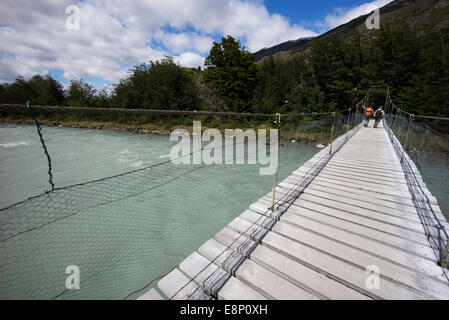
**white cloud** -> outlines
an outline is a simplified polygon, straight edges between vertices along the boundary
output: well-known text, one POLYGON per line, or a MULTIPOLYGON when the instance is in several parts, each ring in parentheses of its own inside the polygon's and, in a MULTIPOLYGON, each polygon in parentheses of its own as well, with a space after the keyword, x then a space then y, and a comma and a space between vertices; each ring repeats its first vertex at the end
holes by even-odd
MULTIPOLYGON (((126 76, 128 68, 136 64, 162 58, 166 54, 173 55, 181 65, 189 67, 203 66, 205 58, 214 41, 228 34, 240 40, 245 47, 252 52, 289 40, 317 35, 316 33, 290 21, 286 17, 269 12, 261 0, 151 0, 133 1, 113 0, 87 0, 83 1, 57 0, 7 0, 0 3, 0 81, 12 81, 16 76, 21 75, 27 78, 37 73, 46 73, 53 70, 62 70, 63 78, 72 79, 92 77, 114 82, 126 76), (67 30, 65 22, 67 18, 65 10, 68 5, 77 5, 80 10, 80 30, 67 30)), ((373 4, 381 7, 392 0, 376 0, 355 8, 345 9, 338 9, 326 17, 322 23, 325 28, 332 28, 365 13, 366 7, 373 4)))
POLYGON ((376 0, 374 1, 368 2, 359 6, 351 8, 338 8, 334 9, 333 13, 328 15, 324 18, 324 22, 316 24, 328 30, 334 28, 338 26, 346 23, 360 16, 368 14, 373 11, 373 7, 381 8, 394 0, 376 0))
POLYGON ((210 36, 206 36, 198 34, 194 32, 171 33, 160 30, 156 32, 153 38, 157 41, 162 43, 168 50, 176 54, 182 53, 190 50, 194 50, 202 54, 207 54, 212 46, 214 40, 210 36))
POLYGON ((203 66, 203 59, 211 47, 214 39, 218 40, 220 36, 229 34, 239 39, 251 52, 288 40, 315 34, 291 22, 285 17, 269 13, 261 0, 148 0, 142 1, 102 0, 71 1, 67 0, 8 0, 0 2, 0 81, 11 81, 18 75, 29 77, 36 73, 44 73, 54 70, 62 70, 65 79, 95 77, 114 82, 125 76, 128 68, 136 64, 162 58, 166 54, 173 55, 183 66, 203 66), (80 10, 80 30, 68 30, 65 23, 67 17, 65 10, 68 5, 77 5, 80 10))
POLYGON ((199 66, 203 68, 204 66, 204 57, 198 54, 191 52, 185 52, 180 55, 176 60, 180 63, 180 65, 187 67, 196 68, 199 66))

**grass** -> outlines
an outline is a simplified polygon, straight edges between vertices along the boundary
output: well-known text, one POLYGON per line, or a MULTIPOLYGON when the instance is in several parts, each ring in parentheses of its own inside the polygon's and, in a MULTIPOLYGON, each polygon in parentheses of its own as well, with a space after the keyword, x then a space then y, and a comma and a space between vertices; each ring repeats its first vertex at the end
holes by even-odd
MULTIPOLYGON (((270 119, 265 120, 243 117, 232 118, 226 117, 221 118, 206 116, 189 117, 183 116, 119 116, 113 115, 103 116, 99 116, 48 114, 38 114, 38 120, 40 124, 50 126, 59 126, 76 128, 105 129, 119 130, 131 132, 141 133, 169 135, 172 130, 179 129, 184 129, 192 133, 193 120, 201 121, 202 131, 212 128, 217 129, 224 134, 224 129, 240 129, 244 130, 252 128, 257 131, 259 129, 273 129, 277 128, 270 119)), ((315 130, 300 130, 291 128, 291 124, 285 123, 285 127, 281 127, 281 140, 296 140, 305 143, 322 143, 326 144, 330 138, 330 128, 315 128, 315 130)), ((29 114, 12 114, 0 115, 0 122, 7 123, 35 125, 29 114)))

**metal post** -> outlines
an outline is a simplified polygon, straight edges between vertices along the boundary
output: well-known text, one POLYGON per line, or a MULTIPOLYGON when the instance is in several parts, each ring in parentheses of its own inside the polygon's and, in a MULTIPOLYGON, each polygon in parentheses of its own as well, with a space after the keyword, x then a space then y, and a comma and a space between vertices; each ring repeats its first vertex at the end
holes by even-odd
POLYGON ((393 118, 392 118, 395 106, 394 105, 391 100, 391 97, 389 97, 389 101, 390 111, 391 109, 390 114, 391 119, 390 122, 390 129, 392 126, 393 122, 393 118))
POLYGON ((411 124, 412 118, 415 116, 412 114, 410 114, 408 127, 407 130, 405 138, 404 146, 403 147, 401 159, 400 163, 402 164, 404 159, 405 150, 408 145, 408 140, 409 132, 411 124))
POLYGON ((355 115, 354 118, 354 123, 353 127, 355 127, 357 123, 358 110, 359 104, 357 104, 356 109, 355 115))
POLYGON ((272 204, 271 208, 272 212, 274 211, 276 187, 277 185, 277 177, 279 162, 279 155, 280 135, 280 128, 281 116, 278 112, 276 115, 276 119, 275 124, 279 125, 278 126, 278 138, 276 148, 276 153, 275 168, 273 184, 272 204))
POLYGON ((333 138, 335 123, 335 117, 336 113, 334 111, 332 114, 333 118, 333 122, 331 132, 330 142, 330 146, 329 155, 331 155, 333 150, 333 138))
MULTIPOLYGON (((393 134, 394 136, 393 128, 395 123, 398 116, 399 111, 398 109, 394 118, 391 122, 390 128, 391 134, 391 141, 393 144, 393 134)), ((394 110, 394 105, 392 105, 392 115, 394 110)))

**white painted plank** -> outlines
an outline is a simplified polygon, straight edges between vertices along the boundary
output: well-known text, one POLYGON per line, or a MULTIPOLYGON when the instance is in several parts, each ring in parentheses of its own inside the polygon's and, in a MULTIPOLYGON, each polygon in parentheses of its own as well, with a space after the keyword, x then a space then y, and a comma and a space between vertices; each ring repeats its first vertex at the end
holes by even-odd
MULTIPOLYGON (((430 260, 435 260, 435 256, 429 244, 421 244, 389 233, 346 220, 303 208, 291 206, 287 212, 281 217, 294 215, 309 220, 314 221, 352 233, 405 251, 430 260)), ((266 201, 260 201, 257 203, 263 206, 253 205, 250 208, 258 212, 264 212, 265 208, 271 206, 271 203, 266 201)))
POLYGON ((318 299, 316 296, 295 285, 274 273, 250 260, 243 257, 235 251, 230 249, 213 239, 211 239, 201 246, 198 251, 209 260, 212 261, 222 268, 227 259, 232 258, 244 259, 244 261, 237 270, 235 275, 235 277, 254 289, 262 293, 270 299, 289 300, 314 300, 318 299))
POLYGON ((220 284, 220 279, 222 279, 224 283, 222 287, 217 292, 218 298, 222 300, 265 300, 266 298, 260 293, 239 280, 229 275, 225 271, 209 261, 208 259, 196 252, 195 252, 183 261, 180 265, 181 270, 200 283, 206 290, 210 290, 213 285, 220 284))
MULTIPOLYGON (((374 298, 381 299, 434 299, 434 297, 411 290, 407 287, 389 281, 380 276, 379 281, 380 285, 378 289, 371 288, 366 286, 367 274, 365 270, 352 264, 349 264, 336 257, 325 254, 315 249, 292 240, 270 231, 262 240, 263 245, 284 255, 300 263, 316 270, 326 275, 331 278, 349 286, 374 298)), ((247 229, 240 228, 234 223, 232 230, 238 232, 243 232, 247 229)), ((249 238, 250 232, 244 232, 244 235, 249 238)))
MULTIPOLYGON (((365 300, 370 298, 363 294, 339 282, 332 279, 327 276, 291 259, 276 251, 262 245, 258 245, 254 251, 250 254, 250 259, 263 266, 282 276, 298 286, 316 293, 317 296, 321 296, 325 299, 342 300, 365 300)), ((249 241, 243 237, 239 238, 239 234, 228 228, 223 228, 215 237, 218 242, 226 246, 230 246, 235 249, 245 241, 249 241)))
MULTIPOLYGON (((310 232, 333 241, 337 241, 348 246, 361 250, 385 260, 401 266, 401 267, 420 272, 444 281, 448 280, 442 272, 442 268, 438 266, 434 260, 424 259, 418 256, 372 240, 362 236, 355 235, 346 231, 331 227, 287 213, 281 217, 281 223, 286 223, 296 228, 310 232)), ((248 210, 238 217, 253 223, 260 217, 261 214, 248 210)), ((277 225, 274 226, 273 230, 275 230, 277 225)))
POLYGON ((164 300, 164 299, 155 288, 153 288, 151 289, 143 295, 137 298, 137 300, 164 300))
MULTIPOLYGON (((270 233, 271 234, 276 233, 285 238, 291 239, 298 244, 303 244, 317 249, 329 255, 333 255, 350 263, 357 265, 361 268, 366 268, 372 265, 378 266, 381 271, 381 275, 399 282, 424 294, 430 294, 439 299, 449 299, 449 286, 445 282, 421 273, 418 273, 372 255, 362 251, 320 236, 310 232, 296 228, 281 222, 277 222, 270 233)), ((246 220, 240 218, 236 218, 227 226, 235 231, 244 230, 254 224, 246 220)))
POLYGON ((178 269, 174 269, 168 274, 158 282, 158 288, 171 300, 207 300, 211 299, 196 283, 192 281, 178 269))
MULTIPOLYGON (((317 195, 312 192, 308 192, 307 189, 300 195, 299 199, 323 205, 329 207, 365 216, 374 219, 387 222, 393 224, 418 231, 419 232, 424 232, 422 225, 423 222, 422 217, 416 214, 409 214, 401 209, 397 210, 387 210, 374 204, 370 204, 355 200, 348 200, 344 198, 336 196, 330 197, 324 197, 321 195, 317 195)), ((294 189, 294 186, 290 184, 282 183, 278 189, 280 193, 287 193, 294 189)), ((441 222, 436 219, 428 218, 430 219, 426 223, 432 226, 437 225, 440 227, 448 227, 449 225, 445 222, 441 222)))
MULTIPOLYGON (((382 200, 373 198, 369 195, 354 195, 349 193, 341 192, 337 190, 311 184, 306 188, 304 192, 307 193, 312 194, 323 197, 339 199, 343 201, 343 199, 348 199, 346 200, 360 205, 363 203, 369 206, 373 205, 373 207, 378 211, 386 213, 394 213, 401 212, 405 214, 419 216, 416 208, 411 206, 398 204, 393 202, 383 201, 382 200)), ((429 214, 432 216, 431 218, 439 222, 442 216, 441 214, 430 210, 429 214)))

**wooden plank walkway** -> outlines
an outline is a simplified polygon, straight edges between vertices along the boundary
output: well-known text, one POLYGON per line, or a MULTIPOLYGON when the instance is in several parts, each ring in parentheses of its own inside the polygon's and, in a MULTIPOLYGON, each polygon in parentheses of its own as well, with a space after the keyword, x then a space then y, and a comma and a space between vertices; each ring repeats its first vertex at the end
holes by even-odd
POLYGON ((279 206, 274 212, 270 209, 272 192, 260 199, 187 258, 175 269, 158 282, 157 286, 141 296, 140 300, 163 299, 199 299, 252 300, 277 299, 449 299, 449 272, 438 265, 438 257, 427 236, 428 231, 439 238, 443 244, 447 239, 449 225, 433 197, 426 187, 416 167, 411 165, 424 198, 413 196, 402 165, 385 128, 374 129, 371 122, 370 128, 357 127, 332 143, 338 150, 330 158, 329 145, 278 185, 276 195, 279 206))

